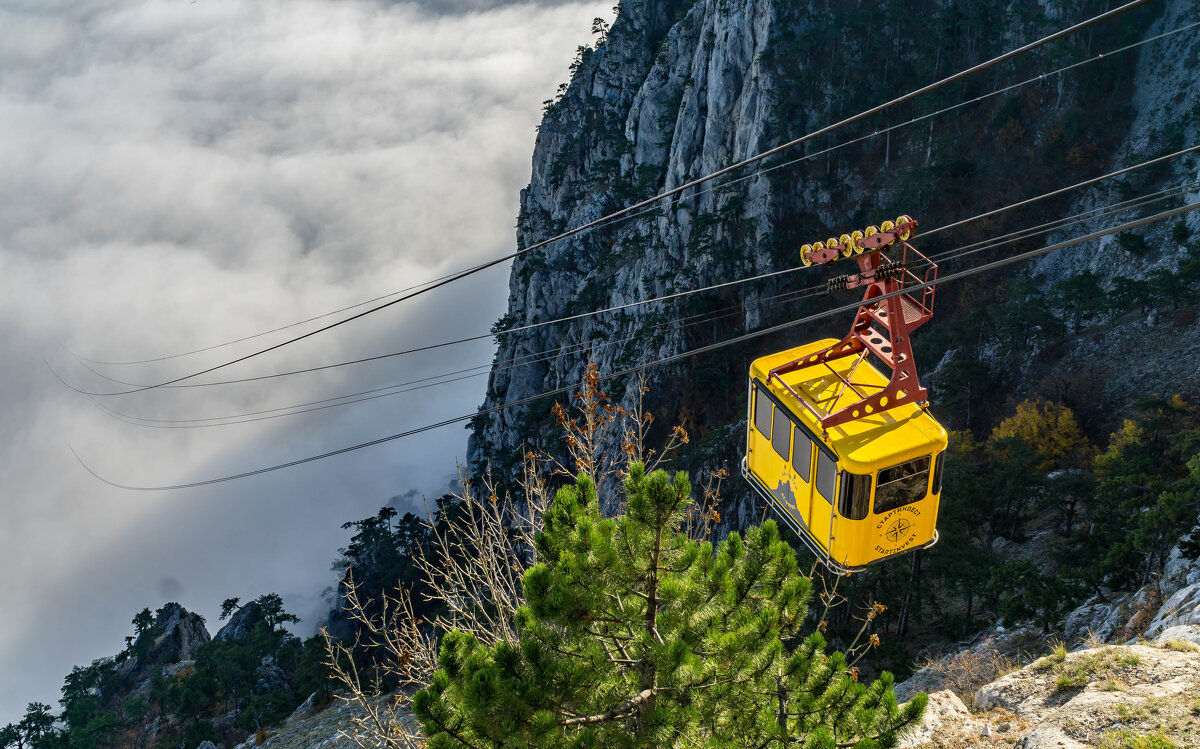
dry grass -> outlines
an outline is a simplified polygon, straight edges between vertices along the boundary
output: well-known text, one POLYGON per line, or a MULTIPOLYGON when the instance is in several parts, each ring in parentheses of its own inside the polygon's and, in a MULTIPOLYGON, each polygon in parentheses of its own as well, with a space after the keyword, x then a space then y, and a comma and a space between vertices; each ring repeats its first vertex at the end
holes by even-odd
POLYGON ((1051 641, 1051 652, 1037 661, 1033 665, 1034 669, 1040 671, 1049 670, 1061 665, 1065 662, 1068 654, 1068 650, 1064 642, 1060 640, 1051 641))
POLYGON ((1100 687, 1109 691, 1122 691, 1118 671, 1139 665, 1142 659, 1135 654, 1118 647, 1110 647, 1099 650, 1085 652, 1068 660, 1065 653, 1060 657, 1055 651, 1038 662, 1038 670, 1051 670, 1055 675, 1054 685, 1057 692, 1085 687, 1094 681, 1102 680, 1100 687))
POLYGON ((1160 732, 1148 734, 1137 732, 1130 729, 1122 728, 1105 732, 1100 738, 1096 749, 1179 749, 1179 745, 1164 734, 1160 732))
POLYGON ((1016 670, 1020 665, 1016 659, 994 652, 977 653, 972 651, 963 651, 951 657, 927 661, 920 666, 941 676, 946 688, 950 689, 965 701, 969 702, 978 689, 1004 675, 1016 670))
POLYGON ((1163 642, 1157 646, 1161 648, 1178 652, 1200 652, 1200 645, 1186 640, 1178 639, 1173 639, 1163 642))

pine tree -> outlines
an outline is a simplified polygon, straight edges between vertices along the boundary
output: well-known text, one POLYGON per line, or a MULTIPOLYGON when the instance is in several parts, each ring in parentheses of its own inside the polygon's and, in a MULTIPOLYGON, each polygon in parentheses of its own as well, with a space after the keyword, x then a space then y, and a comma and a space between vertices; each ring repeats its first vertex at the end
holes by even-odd
POLYGON ((771 520, 742 537, 733 533, 716 549, 681 532, 693 500, 686 474, 646 473, 640 463, 633 463, 624 486, 624 514, 603 518, 593 482, 584 475, 558 493, 537 539, 538 562, 523 577, 527 604, 517 611, 517 638, 486 646, 467 633, 451 632, 442 639, 439 673, 413 700, 431 747, 532 746, 536 747, 729 746, 884 747, 919 720, 926 703, 922 695, 900 709, 892 693, 889 673, 869 686, 858 684, 842 653, 827 654, 820 633, 803 634, 812 582, 798 573, 795 555, 771 520))

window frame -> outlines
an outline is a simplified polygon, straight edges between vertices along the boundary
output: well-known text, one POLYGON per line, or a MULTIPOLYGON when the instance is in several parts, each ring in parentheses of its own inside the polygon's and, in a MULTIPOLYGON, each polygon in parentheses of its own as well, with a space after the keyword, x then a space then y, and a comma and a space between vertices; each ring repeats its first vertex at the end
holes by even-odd
POLYGON ((802 426, 793 422, 792 453, 792 468, 806 484, 811 484, 813 480, 813 460, 812 449, 814 442, 802 426), (803 470, 796 463, 798 453, 797 448, 802 438, 807 447, 805 454, 805 465, 803 470))
POLYGON ((819 450, 817 456, 817 464, 813 484, 817 494, 831 506, 836 504, 838 465, 836 458, 824 450, 819 450), (829 481, 828 495, 823 487, 826 477, 829 481), (829 475, 825 477, 822 468, 828 466, 829 475))
MULTIPOLYGON (((930 494, 930 481, 933 468, 932 455, 924 455, 880 470, 876 474, 873 508, 873 512, 877 515, 884 514, 898 508, 913 504, 922 500, 930 494), (881 501, 884 497, 881 493, 887 486, 901 482, 908 484, 908 480, 924 475, 923 489, 914 497, 897 496, 904 500, 894 504, 881 505, 881 501), (925 468, 907 476, 901 476, 885 483, 881 479, 884 473, 923 460, 925 468)), ((889 497, 887 501, 892 502, 894 498, 889 497)))
POLYGON ((787 410, 775 405, 772 416, 772 430, 771 445, 778 456, 786 463, 790 461, 791 455, 791 441, 793 429, 789 428, 783 429, 776 429, 776 427, 790 426, 794 427, 795 423, 790 417, 787 410), (781 447, 778 441, 781 436, 784 443, 781 447))
POLYGON ((838 509, 840 515, 847 519, 856 521, 865 519, 871 513, 874 478, 873 474, 857 474, 846 471, 841 471, 842 482, 840 487, 838 509))
POLYGON ((774 400, 762 385, 755 381, 755 393, 752 416, 755 430, 770 441, 772 435, 770 429, 772 425, 772 409, 775 405, 774 400), (761 429, 760 416, 760 407, 763 395, 766 396, 767 411, 766 422, 767 430, 761 429))

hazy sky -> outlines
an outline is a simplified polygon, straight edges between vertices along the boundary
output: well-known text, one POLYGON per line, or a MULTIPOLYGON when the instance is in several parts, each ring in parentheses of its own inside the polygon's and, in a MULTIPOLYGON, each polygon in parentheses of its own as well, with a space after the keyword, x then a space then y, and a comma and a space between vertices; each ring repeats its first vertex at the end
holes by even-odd
MULTIPOLYGON (((174 600, 207 616, 213 633, 221 599, 278 591, 311 628, 345 521, 363 518, 406 489, 440 495, 465 448, 461 426, 234 483, 168 493, 131 493, 97 483, 74 461, 67 443, 105 477, 131 484, 177 483, 250 469, 364 441, 471 411, 481 402, 486 377, 312 414, 213 428, 155 429, 121 423, 55 381, 44 360, 75 385, 101 392, 124 389, 87 371, 67 351, 106 362, 145 359, 217 344, 362 301, 511 251, 519 190, 528 180, 535 124, 596 15, 610 16, 612 3, 314 0, 0 0, 0 485, 0 724, 16 719, 31 699, 54 703, 69 667, 119 651, 136 610, 174 600)), ((506 265, 458 285, 196 381, 249 376, 387 352, 486 330, 502 312, 508 286, 506 265)), ((486 343, 375 364, 242 385, 174 389, 95 400, 107 407, 148 419, 197 419, 272 408, 378 387, 490 362, 491 346, 486 343)), ((147 384, 202 369, 283 339, 277 334, 191 356, 138 366, 92 365, 114 379, 147 384)))

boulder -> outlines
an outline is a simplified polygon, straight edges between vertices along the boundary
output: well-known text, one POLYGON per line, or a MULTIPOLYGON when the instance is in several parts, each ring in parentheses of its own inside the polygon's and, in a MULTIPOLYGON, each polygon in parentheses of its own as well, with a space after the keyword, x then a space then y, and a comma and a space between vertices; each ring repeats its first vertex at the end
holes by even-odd
POLYGON ((958 696, 953 691, 945 690, 929 694, 928 701, 921 725, 897 744, 897 749, 907 749, 925 744, 941 733, 951 724, 961 724, 969 720, 971 716, 970 711, 958 696))
POLYGON ((1177 625, 1169 627, 1159 633, 1155 639, 1155 644, 1161 645, 1167 642, 1180 640, 1187 641, 1200 645, 1200 625, 1190 624, 1184 625, 1177 625))
POLYGON ((905 680, 895 685, 893 691, 898 702, 906 702, 912 699, 917 693, 924 693, 931 694, 945 687, 946 681, 945 674, 940 668, 925 666, 915 671, 905 680))
POLYGON ((1195 583, 1179 589, 1162 605, 1157 614, 1145 632, 1147 637, 1155 637, 1164 630, 1170 627, 1181 625, 1200 625, 1200 583, 1195 583))
POLYGON ((1016 745, 1021 749, 1088 749, 1088 745, 1075 740, 1069 736, 1060 728, 1054 725, 1043 725, 1035 728, 1023 737, 1016 745))
POLYGON ((1107 600, 1100 596, 1094 596, 1082 605, 1069 613, 1064 622, 1064 638, 1067 643, 1073 645, 1093 637, 1105 642, 1109 641, 1116 630, 1123 627, 1122 611, 1125 602, 1123 598, 1107 600))
POLYGON ((1160 583, 1160 589, 1164 598, 1169 598, 1179 590, 1189 585, 1200 583, 1200 560, 1185 557, 1180 547, 1176 546, 1172 549, 1164 566, 1163 573, 1160 583))
POLYGON ((1145 630, 1154 615, 1159 609, 1160 596, 1157 588, 1153 583, 1136 591, 1106 601, 1102 596, 1095 596, 1067 615, 1064 624, 1064 639, 1070 645, 1077 646, 1092 637, 1102 643, 1123 642, 1145 630))
POLYGON ((209 740, 206 740, 197 745, 196 749, 218 749, 218 747, 209 740))

